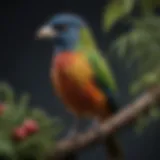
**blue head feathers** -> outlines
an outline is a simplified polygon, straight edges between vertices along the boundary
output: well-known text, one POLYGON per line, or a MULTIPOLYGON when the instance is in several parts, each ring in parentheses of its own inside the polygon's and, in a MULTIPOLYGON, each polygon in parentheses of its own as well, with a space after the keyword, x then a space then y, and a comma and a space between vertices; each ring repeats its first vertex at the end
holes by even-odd
POLYGON ((73 14, 63 13, 59 14, 57 14, 54 16, 37 32, 37 36, 39 39, 44 38, 50 38, 54 40, 54 43, 57 51, 62 50, 68 49, 67 50, 74 48, 75 45, 79 37, 79 32, 81 28, 86 26, 85 22, 78 16, 73 14))
POLYGON ((64 24, 69 25, 73 27, 73 26, 78 27, 80 27, 85 26, 85 22, 81 19, 82 18, 78 16, 78 15, 66 13, 59 13, 61 14, 57 14, 50 19, 48 23, 51 25, 64 24))

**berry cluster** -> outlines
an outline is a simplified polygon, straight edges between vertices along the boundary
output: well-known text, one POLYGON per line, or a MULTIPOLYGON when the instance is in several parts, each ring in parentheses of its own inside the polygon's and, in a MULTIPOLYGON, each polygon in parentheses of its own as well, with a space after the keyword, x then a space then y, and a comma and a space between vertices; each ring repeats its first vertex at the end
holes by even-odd
POLYGON ((26 139, 27 137, 33 134, 38 132, 39 128, 39 127, 36 121, 32 120, 33 119, 28 119, 26 120, 25 120, 21 126, 17 127, 13 130, 12 136, 14 140, 19 141, 26 139))
POLYGON ((35 160, 39 159, 43 160, 48 158, 48 153, 51 147, 53 148, 57 137, 61 129, 60 124, 57 125, 55 122, 58 123, 57 118, 53 118, 48 117, 46 112, 42 110, 41 111, 40 107, 29 106, 28 94, 22 94, 18 99, 11 87, 7 83, 0 82, 0 139, 0 160, 14 160, 12 159, 21 160, 35 160))
MULTIPOLYGON (((20 141, 26 139, 26 137, 27 137, 34 134, 35 132, 36 134, 39 130, 39 126, 37 122, 35 120, 31 119, 28 119, 24 120, 24 121, 21 126, 19 126, 14 129, 13 130, 12 136, 13 140, 20 141)), ((3 104, 0 104, 0 114, 1 116, 4 112, 6 108, 7 107, 3 104)))

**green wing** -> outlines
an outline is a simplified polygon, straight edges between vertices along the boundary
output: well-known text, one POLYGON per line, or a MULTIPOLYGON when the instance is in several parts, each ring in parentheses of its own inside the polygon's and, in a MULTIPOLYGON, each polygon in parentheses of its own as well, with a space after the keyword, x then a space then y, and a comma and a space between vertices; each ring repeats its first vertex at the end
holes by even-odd
POLYGON ((95 52, 90 52, 86 53, 86 55, 88 58, 89 62, 91 65, 93 69, 95 74, 96 80, 98 80, 99 83, 103 86, 111 89, 111 91, 116 92, 118 89, 118 87, 117 87, 115 79, 112 73, 112 71, 107 60, 104 59, 100 54, 101 53, 98 53, 94 51, 95 52))
POLYGON ((118 89, 117 84, 116 84, 114 76, 113 76, 111 68, 109 67, 109 63, 106 58, 105 60, 102 56, 100 52, 97 48, 96 44, 94 40, 93 33, 92 35, 91 30, 89 27, 81 28, 80 39, 77 45, 76 46, 75 50, 79 50, 83 52, 87 57, 94 71, 96 80, 103 86, 109 88, 112 92, 116 92, 118 89))

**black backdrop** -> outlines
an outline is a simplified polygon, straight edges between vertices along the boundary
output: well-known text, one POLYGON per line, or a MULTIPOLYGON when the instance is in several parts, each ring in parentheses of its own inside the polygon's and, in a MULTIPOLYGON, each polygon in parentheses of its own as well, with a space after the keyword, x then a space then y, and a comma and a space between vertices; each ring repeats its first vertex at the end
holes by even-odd
MULTIPOLYGON (((57 12, 65 11, 74 12, 84 17, 90 24, 93 28, 100 47, 104 49, 107 44, 107 40, 103 42, 103 35, 100 31, 100 22, 101 10, 105 2, 104 0, 98 1, 72 0, 65 0, 51 1, 47 0, 43 1, 38 0, 30 1, 24 0, 10 1, 8 0, 1 4, 1 27, 0 34, 1 32, 0 41, 0 80, 5 80, 13 86, 18 95, 25 91, 31 93, 32 97, 32 104, 39 105, 51 115, 60 116, 66 125, 66 128, 63 135, 65 134, 66 130, 70 127, 72 120, 71 116, 66 112, 63 105, 56 97, 52 91, 51 85, 49 79, 49 69, 52 52, 52 44, 45 42, 38 42, 34 40, 34 33, 37 27, 38 27, 49 17, 57 12)), ((131 129, 126 129, 121 132, 119 136, 125 151, 127 160, 156 160, 160 159, 159 151, 160 133, 160 129, 157 122, 148 128, 144 134, 140 137, 135 136, 131 129)), ((120 87, 123 91, 123 96, 119 100, 121 104, 127 103, 129 99, 126 92, 126 86, 125 84, 128 79, 125 75, 124 69, 119 67, 116 58, 112 56, 111 60, 117 76, 120 87)), ((99 146, 95 149, 87 150, 80 154, 80 159, 92 159, 90 160, 104 159, 103 147, 99 146)), ((113 40, 120 30, 125 30, 125 26, 121 25, 115 28, 113 33, 109 35, 108 40, 113 40)), ((82 127, 85 125, 82 122, 82 127)))

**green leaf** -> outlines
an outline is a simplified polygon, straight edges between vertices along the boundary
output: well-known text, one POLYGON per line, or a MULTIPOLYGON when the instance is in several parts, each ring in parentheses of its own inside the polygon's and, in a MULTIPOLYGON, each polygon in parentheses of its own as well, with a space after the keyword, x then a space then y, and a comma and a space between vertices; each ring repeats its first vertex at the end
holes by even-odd
POLYGON ((153 84, 157 83, 157 79, 159 82, 157 75, 157 73, 156 75, 153 71, 152 73, 146 74, 143 78, 143 80, 142 80, 145 85, 148 84, 146 85, 150 84, 153 84))
POLYGON ((156 76, 158 75, 154 73, 156 72, 149 72, 151 73, 146 73, 140 78, 138 78, 138 80, 134 82, 132 82, 129 88, 130 93, 133 95, 134 95, 146 88, 154 84, 158 84, 156 83, 160 82, 160 79, 156 76))
POLYGON ((28 106, 30 98, 29 94, 27 93, 26 93, 22 95, 19 101, 19 104, 17 105, 22 106, 28 106))
POLYGON ((0 145, 1 143, 0 148, 0 155, 5 155, 10 157, 14 155, 14 147, 13 147, 11 142, 7 139, 1 139, 2 137, 0 139, 0 145))
POLYGON ((118 54, 120 58, 124 58, 127 52, 128 46, 129 48, 129 42, 128 44, 129 39, 129 35, 128 34, 124 34, 120 36, 115 42, 113 46, 110 46, 114 48, 116 46, 117 49, 118 47, 118 54))
POLYGON ((148 116, 144 115, 140 115, 140 116, 141 117, 137 118, 134 129, 136 130, 134 131, 138 134, 141 134, 144 130, 149 124, 150 122, 150 118, 148 116))
POLYGON ((159 119, 160 117, 160 113, 159 106, 153 106, 150 111, 149 113, 151 114, 149 115, 155 119, 159 119))
POLYGON ((145 15, 149 15, 154 13, 153 12, 155 8, 160 6, 160 1, 158 0, 141 0, 141 7, 142 11, 145 15))
POLYGON ((0 82, 0 101, 2 101, 8 104, 12 104, 10 105, 14 104, 14 93, 12 89, 8 84, 4 82, 0 82))
POLYGON ((131 93, 131 95, 134 95, 138 93, 139 91, 139 89, 140 91, 143 86, 143 84, 138 81, 139 82, 136 82, 130 85, 129 89, 129 93, 131 93))
POLYGON ((129 14, 132 10, 133 9, 135 0, 113 0, 105 7, 103 15, 103 26, 106 31, 108 31, 112 28, 115 23, 123 17, 129 14))

